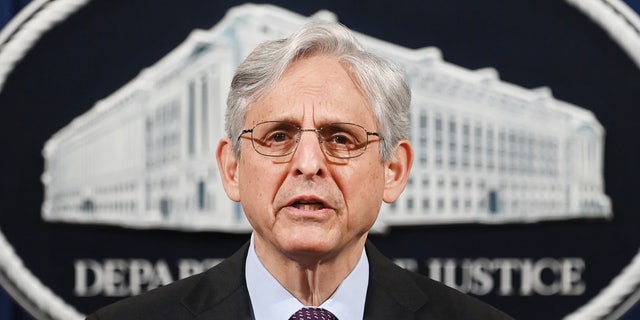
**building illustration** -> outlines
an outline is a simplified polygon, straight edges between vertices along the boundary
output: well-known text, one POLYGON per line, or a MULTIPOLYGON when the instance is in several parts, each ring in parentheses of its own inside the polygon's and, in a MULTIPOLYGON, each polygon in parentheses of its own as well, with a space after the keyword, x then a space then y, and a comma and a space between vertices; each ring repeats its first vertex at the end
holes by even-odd
MULTIPOLYGON (((226 96, 235 68, 256 45, 265 40, 284 37, 311 20, 337 20, 334 15, 325 11, 306 17, 269 5, 246 4, 233 9, 211 30, 195 30, 184 43, 52 136, 44 148, 45 170, 42 176, 45 193, 42 214, 43 220, 54 222, 108 224, 136 228, 157 228, 202 231, 248 232, 250 228, 239 204, 229 201, 222 188, 215 159, 215 149, 224 132, 224 115, 226 96)), ((590 111, 554 98, 548 88, 527 89, 500 80, 497 72, 490 68, 472 71, 444 61, 438 48, 409 49, 357 33, 363 45, 401 65, 406 71, 412 88, 411 137, 415 155, 411 179, 402 197, 393 204, 383 205, 377 228, 398 225, 419 225, 461 223, 518 223, 579 218, 609 218, 612 214, 610 201, 604 191, 603 165, 605 130, 590 111)))

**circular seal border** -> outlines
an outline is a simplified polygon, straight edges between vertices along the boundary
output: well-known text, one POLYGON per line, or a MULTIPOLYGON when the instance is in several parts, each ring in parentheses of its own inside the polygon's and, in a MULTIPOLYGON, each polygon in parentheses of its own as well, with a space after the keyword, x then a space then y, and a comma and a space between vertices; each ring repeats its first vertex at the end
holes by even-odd
MULTIPOLYGON (((88 0, 35 0, 30 3, 6 25, 0 34, 0 92, 2 91, 5 81, 15 66, 46 31, 65 19, 90 1, 88 0)), ((0 229, 0 284, 25 310, 38 319, 82 319, 85 317, 73 307, 65 302, 46 286, 26 268, 0 229)))
MULTIPOLYGON (((565 0, 599 25, 610 35, 633 60, 640 69, 640 16, 621 0, 565 0)), ((568 320, 591 319, 617 319, 624 314, 640 301, 640 251, 625 268, 596 296, 583 306, 564 318, 568 320)))
MULTIPOLYGON (((33 0, 0 31, 0 93, 8 76, 16 65, 45 32, 64 20, 91 0, 33 0)), ((56 295, 25 267, 22 261, 0 230, 0 284, 21 306, 38 319, 84 319, 83 315, 56 295)), ((640 17, 621 0, 565 0, 596 23, 608 33, 634 61, 640 69, 640 17)), ((617 319, 634 306, 640 299, 640 251, 625 268, 596 296, 579 309, 564 318, 569 320, 586 319, 617 319)))

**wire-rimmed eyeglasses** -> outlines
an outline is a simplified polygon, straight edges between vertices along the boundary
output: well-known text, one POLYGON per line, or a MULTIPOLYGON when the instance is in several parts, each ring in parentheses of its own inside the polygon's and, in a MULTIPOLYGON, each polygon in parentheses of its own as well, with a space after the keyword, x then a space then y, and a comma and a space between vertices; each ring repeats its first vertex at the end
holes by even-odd
POLYGON ((300 141, 302 132, 308 131, 316 133, 323 151, 329 156, 336 158, 345 159, 357 157, 363 154, 367 147, 369 140, 369 136, 376 136, 381 138, 379 132, 369 132, 363 127, 359 125, 351 123, 332 123, 317 129, 313 128, 306 129, 289 122, 283 121, 266 121, 256 124, 252 129, 243 129, 238 137, 238 141, 245 133, 250 133, 253 148, 258 153, 265 156, 274 157, 286 156, 295 152, 300 141))

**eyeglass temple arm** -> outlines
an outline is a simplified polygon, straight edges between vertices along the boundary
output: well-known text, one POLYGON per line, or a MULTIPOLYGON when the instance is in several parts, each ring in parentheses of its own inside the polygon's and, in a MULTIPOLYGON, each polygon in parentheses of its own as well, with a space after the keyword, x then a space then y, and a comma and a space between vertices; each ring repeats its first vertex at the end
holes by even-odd
POLYGON ((243 129, 239 135, 238 136, 237 140, 239 140, 244 134, 253 132, 253 129, 243 129))

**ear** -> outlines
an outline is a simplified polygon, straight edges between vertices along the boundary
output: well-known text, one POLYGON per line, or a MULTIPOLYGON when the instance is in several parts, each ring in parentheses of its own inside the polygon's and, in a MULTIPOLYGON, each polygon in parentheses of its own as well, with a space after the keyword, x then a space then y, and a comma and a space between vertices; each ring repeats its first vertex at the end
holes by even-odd
POLYGON ((230 199, 237 202, 240 201, 240 197, 238 179, 238 162, 235 156, 232 145, 228 137, 220 140, 216 153, 216 156, 221 179, 226 193, 230 199))
POLYGON ((383 199, 386 203, 390 203, 396 200, 400 195, 406 186, 413 160, 413 151, 410 143, 406 140, 401 140, 395 148, 394 157, 385 164, 385 187, 383 195, 383 199))

